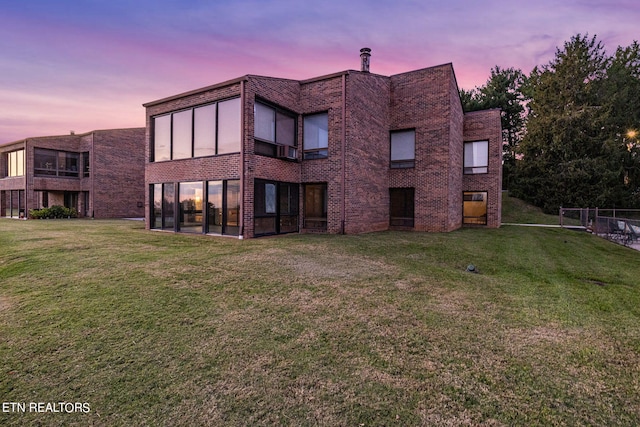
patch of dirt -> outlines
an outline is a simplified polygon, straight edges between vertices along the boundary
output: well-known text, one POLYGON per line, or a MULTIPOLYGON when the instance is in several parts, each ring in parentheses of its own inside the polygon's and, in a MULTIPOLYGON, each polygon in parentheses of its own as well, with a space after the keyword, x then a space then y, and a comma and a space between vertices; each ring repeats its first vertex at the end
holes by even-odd
POLYGON ((4 296, 0 296, 0 311, 8 310, 12 305, 9 298, 4 296))

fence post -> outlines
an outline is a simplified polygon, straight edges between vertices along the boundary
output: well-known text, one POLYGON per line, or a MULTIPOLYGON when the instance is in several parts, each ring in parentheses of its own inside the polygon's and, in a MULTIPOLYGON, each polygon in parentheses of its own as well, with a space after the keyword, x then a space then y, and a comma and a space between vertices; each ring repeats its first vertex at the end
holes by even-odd
POLYGON ((561 228, 563 228, 563 209, 561 206, 559 209, 559 220, 561 228))
POLYGON ((598 231, 599 217, 598 207, 596 207, 595 210, 595 216, 594 223, 595 221, 594 231, 596 235, 598 235, 598 231))

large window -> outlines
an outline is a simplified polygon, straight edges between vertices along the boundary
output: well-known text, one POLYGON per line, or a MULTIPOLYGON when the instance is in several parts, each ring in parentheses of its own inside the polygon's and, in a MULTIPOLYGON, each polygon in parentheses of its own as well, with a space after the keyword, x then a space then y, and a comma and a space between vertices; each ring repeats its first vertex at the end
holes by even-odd
POLYGON ((391 132, 390 141, 391 146, 390 151, 391 168, 412 168, 415 164, 415 130, 407 130, 403 131, 397 131, 391 132))
POLYGON ((179 225, 179 230, 185 232, 191 232, 202 233, 204 221, 203 216, 203 182, 183 182, 179 184, 179 215, 180 220, 179 225))
POLYGON ((473 142, 468 142, 464 143, 464 174, 479 174, 488 172, 488 141, 475 141, 473 142))
POLYGON ((13 218, 25 218, 25 207, 26 203, 24 190, 10 190, 4 192, 5 201, 6 205, 5 216, 13 218))
POLYGON ((487 225, 487 192, 463 192, 463 224, 474 224, 487 225))
POLYGON ((298 205, 299 201, 298 188, 298 184, 272 181, 256 180, 254 186, 254 235, 258 236, 262 235, 286 233, 298 231, 298 205))
POLYGON ((226 180, 224 181, 210 181, 207 183, 208 227, 208 233, 228 235, 232 235, 236 236, 240 234, 240 180, 226 180))
POLYGON ((240 189, 239 180, 224 180, 226 181, 192 182, 182 182, 177 184, 177 193, 175 192, 176 183, 152 184, 150 188, 151 205, 150 220, 150 228, 195 233, 210 233, 232 235, 238 235, 240 227, 240 189))
POLYGON ((414 225, 414 188, 390 188, 390 226, 413 227, 414 225))
POLYGON ((328 157, 328 113, 321 113, 305 116, 304 119, 304 132, 303 145, 304 151, 303 153, 304 159, 316 159, 328 157))
POLYGON ((80 161, 80 154, 78 153, 52 150, 36 148, 34 150, 34 175, 37 176, 79 177, 80 161))
POLYGON ((228 100, 154 117, 153 122, 153 157, 151 161, 162 161, 240 152, 241 138, 241 104, 240 97, 228 100))
POLYGON ((320 183, 318 184, 306 184, 304 187, 304 228, 311 229, 316 229, 327 230, 327 183, 320 183))
POLYGON ((6 176, 11 177, 24 176, 24 149, 22 149, 7 153, 7 167, 6 176))
POLYGON ((254 125, 255 153, 274 157, 278 156, 290 158, 295 158, 297 153, 294 147, 296 146, 296 114, 258 102, 254 103, 254 125), (277 146, 284 146, 287 148, 279 149, 277 146))

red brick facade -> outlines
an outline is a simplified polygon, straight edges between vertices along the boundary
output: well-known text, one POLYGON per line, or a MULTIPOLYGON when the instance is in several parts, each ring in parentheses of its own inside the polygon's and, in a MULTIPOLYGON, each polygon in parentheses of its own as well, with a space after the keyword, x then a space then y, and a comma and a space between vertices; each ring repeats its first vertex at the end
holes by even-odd
POLYGON ((31 138, 3 145, 0 150, 0 216, 7 216, 10 200, 20 194, 19 217, 28 217, 29 210, 56 205, 68 205, 77 210, 80 217, 88 216, 98 218, 144 217, 144 128, 101 130, 80 134, 31 138), (79 161, 74 167, 74 176, 47 176, 35 172, 34 154, 36 149, 42 149, 77 154, 79 161), (25 153, 23 175, 15 177, 8 176, 8 153, 21 149, 25 153), (88 173, 84 173, 83 166, 86 159, 88 155, 88 173))
POLYGON ((452 64, 447 64, 387 77, 361 71, 347 71, 302 81, 248 75, 238 79, 145 104, 147 115, 145 182, 147 227, 151 228, 153 202, 152 185, 195 181, 240 180, 241 192, 239 235, 245 238, 255 237, 256 202, 255 198, 256 180, 294 184, 298 187, 298 231, 318 231, 305 228, 305 184, 326 184, 326 233, 357 233, 390 229, 390 188, 413 189, 413 226, 409 229, 438 232, 455 230, 463 225, 463 192, 468 191, 487 192, 486 227, 499 227, 501 202, 501 154, 502 146, 499 110, 463 114, 452 64), (241 144, 237 153, 214 156, 154 162, 152 157, 154 140, 153 120, 155 116, 225 100, 239 96, 241 104, 241 144), (292 113, 297 119, 297 160, 286 159, 256 153, 256 141, 254 137, 254 110, 256 102, 265 103, 292 113), (303 158, 304 116, 326 112, 328 120, 328 157, 309 160, 303 158), (390 132, 415 130, 415 161, 412 167, 394 169, 390 168, 390 132), (464 142, 488 140, 489 162, 487 173, 463 175, 464 142))

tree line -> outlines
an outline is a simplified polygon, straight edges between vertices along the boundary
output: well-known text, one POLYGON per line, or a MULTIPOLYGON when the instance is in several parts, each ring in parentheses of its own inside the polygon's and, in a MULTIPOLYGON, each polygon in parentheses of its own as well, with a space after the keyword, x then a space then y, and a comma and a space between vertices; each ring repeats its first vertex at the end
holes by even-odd
POLYGON ((560 207, 640 208, 640 47, 637 41, 626 47, 619 46, 612 54, 607 54, 603 45, 597 38, 578 34, 556 49, 555 57, 546 65, 537 66, 527 75, 518 69, 494 67, 486 84, 469 91, 461 90, 460 94, 465 112, 497 107, 502 110, 503 146, 503 189, 508 189, 510 194, 542 208, 546 213, 556 213, 560 207))

